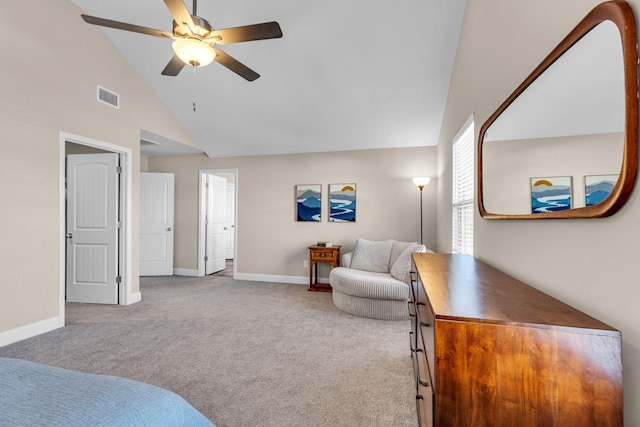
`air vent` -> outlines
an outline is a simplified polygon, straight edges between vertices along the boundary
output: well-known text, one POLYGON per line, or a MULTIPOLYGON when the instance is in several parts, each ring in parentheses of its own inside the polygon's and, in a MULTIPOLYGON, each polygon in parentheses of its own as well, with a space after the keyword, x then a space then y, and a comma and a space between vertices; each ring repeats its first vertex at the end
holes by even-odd
POLYGON ((98 101, 102 102, 111 106, 119 109, 119 95, 116 93, 108 90, 100 86, 97 86, 97 97, 98 101))

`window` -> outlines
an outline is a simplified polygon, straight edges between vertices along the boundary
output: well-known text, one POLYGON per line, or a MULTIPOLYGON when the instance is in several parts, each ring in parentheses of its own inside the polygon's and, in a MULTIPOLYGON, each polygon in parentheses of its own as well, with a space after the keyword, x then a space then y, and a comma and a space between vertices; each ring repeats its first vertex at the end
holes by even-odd
POLYGON ((474 121, 472 115, 453 140, 453 185, 452 234, 452 252, 473 255, 473 234, 475 205, 474 194, 475 166, 474 143, 474 121))

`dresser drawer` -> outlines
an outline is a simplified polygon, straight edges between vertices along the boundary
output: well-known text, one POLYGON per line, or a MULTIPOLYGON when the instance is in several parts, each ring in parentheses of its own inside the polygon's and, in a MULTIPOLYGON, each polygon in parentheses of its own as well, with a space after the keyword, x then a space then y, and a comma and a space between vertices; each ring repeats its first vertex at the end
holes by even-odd
POLYGON ((417 347, 417 328, 418 330, 417 322, 416 299, 416 290, 417 282, 412 279, 410 287, 410 298, 408 304, 408 310, 410 318, 411 329, 410 334, 410 345, 412 356, 417 347))
MULTIPOLYGON (((422 340, 417 343, 417 346, 423 350, 427 364, 428 364, 430 373, 435 375, 435 344, 434 329, 433 316, 430 310, 425 305, 417 304, 417 337, 422 340)), ((436 379, 432 377, 433 382, 435 383, 436 379)))
POLYGON ((417 389, 416 402, 418 421, 420 427, 432 427, 434 424, 434 397, 433 390, 428 387, 423 386, 419 384, 417 389))
POLYGON ((436 380, 435 375, 435 337, 434 333, 435 325, 435 317, 428 302, 422 283, 418 282, 416 289, 416 297, 417 301, 415 306, 416 310, 416 327, 417 331, 416 336, 418 340, 417 346, 422 349, 431 377, 431 382, 435 384, 436 380))
POLYGON ((418 327, 418 334, 417 332, 418 341, 415 353, 416 357, 416 363, 414 367, 416 371, 416 380, 417 384, 426 387, 432 388, 433 380, 433 367, 428 365, 430 364, 429 357, 430 350, 424 346, 424 337, 422 333, 422 329, 418 327))
POLYGON ((418 338, 419 344, 417 349, 413 354, 413 364, 415 376, 416 396, 416 404, 419 427, 433 426, 434 414, 434 391, 432 385, 431 377, 424 351, 422 347, 422 336, 418 328, 418 338))
POLYGON ((415 352, 417 345, 417 321, 415 304, 412 302, 408 302, 408 308, 409 314, 411 327, 410 334, 410 347, 412 354, 415 352))

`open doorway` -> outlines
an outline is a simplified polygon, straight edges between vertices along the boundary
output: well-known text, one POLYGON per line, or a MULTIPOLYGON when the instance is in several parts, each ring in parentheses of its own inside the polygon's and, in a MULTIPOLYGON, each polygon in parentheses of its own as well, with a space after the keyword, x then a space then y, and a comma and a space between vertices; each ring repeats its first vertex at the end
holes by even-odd
MULTIPOLYGON (((132 168, 131 161, 132 153, 130 149, 91 139, 61 132, 59 150, 59 231, 60 239, 59 254, 59 311, 60 327, 64 326, 65 320, 65 307, 67 287, 67 277, 69 257, 67 251, 69 244, 69 240, 74 238, 72 233, 67 233, 67 220, 68 216, 67 201, 67 157, 71 155, 77 157, 89 156, 106 157, 113 159, 117 159, 115 167, 119 176, 115 187, 108 190, 109 196, 116 199, 117 207, 117 216, 108 220, 109 224, 117 229, 116 238, 109 243, 109 251, 113 250, 116 265, 115 276, 113 280, 117 282, 116 295, 116 302, 121 305, 126 305, 141 301, 140 292, 133 294, 132 289, 132 204, 131 200, 132 188, 131 180, 132 174, 132 168)), ((89 250, 85 253, 89 258, 94 255, 98 255, 89 250)), ((103 302, 98 300, 85 302, 103 302)), ((115 272, 109 271, 109 275, 115 272)))
POLYGON ((224 270, 232 270, 234 276, 237 271, 236 228, 237 216, 236 212, 237 184, 237 169, 213 169, 209 170, 201 170, 199 176, 199 235, 198 258, 198 277, 224 270))

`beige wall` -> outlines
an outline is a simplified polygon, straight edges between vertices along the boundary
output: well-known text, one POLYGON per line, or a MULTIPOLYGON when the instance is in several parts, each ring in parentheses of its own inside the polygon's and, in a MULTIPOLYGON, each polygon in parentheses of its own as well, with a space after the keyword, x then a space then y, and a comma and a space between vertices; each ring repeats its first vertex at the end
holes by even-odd
MULTIPOLYGON (((238 199, 237 204, 237 268, 239 273, 282 276, 305 277, 309 271, 303 267, 303 260, 308 258, 308 246, 322 239, 343 245, 345 250, 353 250, 356 238, 380 239, 419 240, 419 190, 411 182, 411 177, 436 174, 436 146, 423 148, 389 149, 215 159, 198 156, 149 157, 149 171, 175 173, 175 268, 197 269, 198 225, 198 171, 204 169, 238 169, 237 182, 238 199), (327 190, 330 183, 357 183, 357 217, 355 223, 328 223, 327 218, 327 190), (322 184, 323 199, 321 223, 294 222, 294 188, 295 184, 322 184)), ((436 222, 435 181, 424 189, 424 241, 430 248, 436 245, 436 222)))
MULTIPOLYGON (((640 369, 640 290, 637 267, 640 256, 640 194, 636 189, 627 203, 616 215, 606 219, 531 221, 482 220, 476 213, 475 224, 475 255, 544 291, 622 330, 625 398, 625 424, 631 426, 640 425, 640 369)), ((451 247, 450 229, 451 219, 451 140, 470 115, 475 114, 477 137, 480 126, 546 55, 598 1, 592 0, 579 2, 490 0, 468 0, 446 111, 438 147, 438 242, 440 251, 449 251, 451 247)), ((640 9, 640 0, 631 0, 636 16, 640 9)))
POLYGON ((0 215, 5 226, 0 244, 0 267, 4 276, 0 288, 0 333, 58 317, 59 303, 59 244, 62 237, 59 228, 59 163, 60 131, 132 149, 133 181, 133 291, 138 291, 138 208, 139 132, 143 128, 192 145, 196 143, 159 99, 122 58, 100 30, 83 22, 78 8, 66 1, 35 0, 28 2, 4 2, 3 15, 27 19, 8 19, 0 27, 0 57, 4 58, 0 86, 0 199, 4 200, 0 215), (122 103, 119 110, 95 101, 97 84, 121 94, 122 103))
POLYGON ((585 207, 585 175, 618 175, 622 166, 624 134, 620 133, 607 133, 609 134, 588 135, 485 142, 483 144, 483 189, 484 205, 487 212, 503 214, 531 214, 531 178, 567 176, 572 177, 572 208, 585 207))

